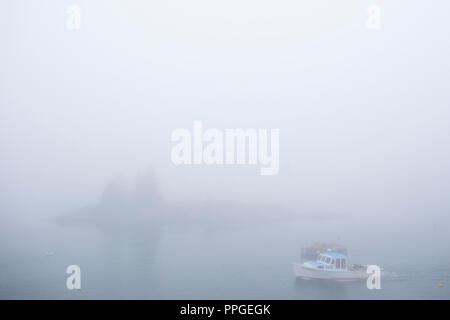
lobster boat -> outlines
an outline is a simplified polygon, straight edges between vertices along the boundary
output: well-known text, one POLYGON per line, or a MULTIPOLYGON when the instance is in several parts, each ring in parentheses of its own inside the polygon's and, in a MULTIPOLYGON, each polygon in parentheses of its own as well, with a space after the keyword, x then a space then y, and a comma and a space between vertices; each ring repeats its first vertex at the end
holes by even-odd
POLYGON ((319 246, 314 246, 302 249, 302 263, 293 263, 293 268, 295 276, 304 279, 340 280, 343 281, 367 279, 369 275, 366 271, 368 267, 361 265, 349 264, 345 248, 341 246, 331 245, 323 245, 319 246))

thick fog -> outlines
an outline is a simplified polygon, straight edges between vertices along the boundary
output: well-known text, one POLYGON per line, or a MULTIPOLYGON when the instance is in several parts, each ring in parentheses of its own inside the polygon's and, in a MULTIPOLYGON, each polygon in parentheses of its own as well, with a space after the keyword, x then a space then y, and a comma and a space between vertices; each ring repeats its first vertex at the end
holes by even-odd
MULTIPOLYGON (((270 224, 282 221, 319 221, 336 221, 337 232, 312 231, 298 239, 277 238, 277 232, 261 232, 260 239, 271 239, 275 248, 294 258, 303 245, 316 240, 343 241, 355 251, 382 247, 386 238, 401 242, 403 251, 419 247, 431 249, 424 257, 444 255, 447 267, 450 220, 450 61, 449 1, 336 1, 326 0, 304 1, 216 1, 198 0, 186 1, 20 0, 4 2, 0 14, 0 213, 2 252, 11 252, 18 244, 31 242, 40 232, 15 234, 15 230, 34 230, 43 224, 70 224, 72 220, 94 221, 96 226, 122 224, 122 219, 103 221, 101 215, 116 216, 151 215, 151 227, 188 222, 198 226, 209 224, 270 224), (273 175, 260 175, 260 165, 174 164, 171 158, 173 130, 183 128, 193 132, 194 121, 202 121, 204 129, 279 129, 279 171, 273 175), (367 27, 368 7, 373 4, 381 7, 381 29, 373 30, 367 27), (68 5, 80 6, 80 29, 67 28, 68 5), (371 230, 370 240, 358 245, 358 237, 366 235, 363 230, 371 230), (283 241, 297 241, 288 254, 283 241)), ((378 257, 384 264, 390 258, 378 257)))

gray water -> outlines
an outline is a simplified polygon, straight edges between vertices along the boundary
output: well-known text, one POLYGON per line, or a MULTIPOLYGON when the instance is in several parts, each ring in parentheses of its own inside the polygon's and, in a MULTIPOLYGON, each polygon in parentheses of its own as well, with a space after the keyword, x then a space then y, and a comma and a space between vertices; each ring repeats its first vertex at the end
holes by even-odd
POLYGON ((33 227, 12 226, 1 233, 0 260, 0 299, 6 299, 450 299, 450 267, 446 232, 433 223, 428 226, 434 230, 433 240, 421 237, 428 232, 425 222, 415 230, 410 224, 403 230, 390 228, 382 223, 359 223, 353 220, 326 221, 290 221, 266 224, 224 225, 182 225, 172 224, 156 227, 147 226, 98 228, 60 226, 51 222, 33 225, 33 227), (336 282, 294 279, 291 263, 299 260, 299 252, 301 247, 315 240, 338 241, 348 246, 350 263, 379 264, 383 269, 380 290, 368 290, 364 281, 348 282, 336 282), (66 285, 66 267, 73 264, 81 266, 82 290, 67 290, 66 285))

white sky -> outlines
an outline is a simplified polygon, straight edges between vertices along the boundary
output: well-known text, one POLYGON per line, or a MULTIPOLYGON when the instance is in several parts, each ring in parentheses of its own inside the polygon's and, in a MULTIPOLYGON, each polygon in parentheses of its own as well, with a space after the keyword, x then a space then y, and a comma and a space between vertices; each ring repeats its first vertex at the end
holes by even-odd
POLYGON ((300 205, 310 209, 366 215, 448 215, 450 205, 447 194, 450 186, 450 90, 449 1, 324 1, 98 1, 19 1, 4 2, 0 14, 0 208, 2 216, 47 217, 96 200, 108 179, 118 174, 130 177, 152 165, 169 201, 214 199, 271 202, 295 208, 300 205), (272 177, 259 176, 259 167, 214 167, 174 167, 170 160, 170 133, 177 128, 192 128, 193 120, 202 120, 205 126, 220 128, 280 128, 280 174, 272 177), (366 9, 371 4, 379 5, 382 11, 382 30, 373 32, 365 27, 366 9), (66 7, 70 4, 80 4, 82 24, 80 30, 66 30, 66 7))

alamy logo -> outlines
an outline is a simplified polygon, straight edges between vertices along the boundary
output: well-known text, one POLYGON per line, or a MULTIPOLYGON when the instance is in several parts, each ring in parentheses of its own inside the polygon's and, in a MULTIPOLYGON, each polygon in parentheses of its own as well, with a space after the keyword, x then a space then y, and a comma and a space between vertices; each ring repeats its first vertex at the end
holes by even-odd
POLYGON ((66 273, 71 275, 66 279, 66 285, 67 289, 71 290, 75 289, 80 290, 81 288, 81 270, 79 266, 77 265, 71 265, 67 267, 66 272, 66 273))
POLYGON ((68 15, 66 22, 66 25, 69 30, 75 30, 80 29, 81 23, 81 11, 79 6, 77 5, 71 5, 67 7, 66 12, 68 15))
POLYGON ((217 129, 208 129, 203 131, 203 126, 202 121, 194 121, 193 134, 187 129, 177 129, 172 132, 171 141, 176 143, 173 147, 171 153, 171 160, 175 165, 186 164, 186 165, 195 164, 219 165, 226 164, 232 165, 237 164, 243 164, 260 165, 260 175, 274 175, 278 173, 279 167, 279 129, 271 129, 270 131, 266 129, 227 129, 224 131, 217 129))
POLYGON ((367 287, 369 290, 376 289, 381 289, 381 270, 379 266, 373 265, 369 265, 366 271, 369 275, 369 276, 366 283, 367 287))
POLYGON ((366 26, 368 29, 375 30, 381 30, 381 9, 378 5, 373 5, 367 8, 368 17, 366 21, 366 26))

